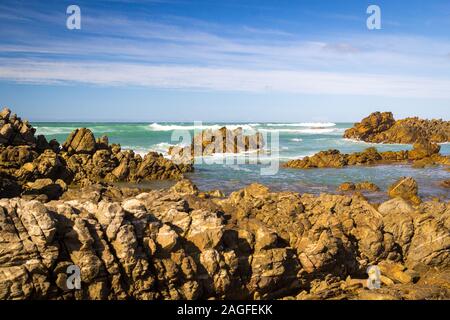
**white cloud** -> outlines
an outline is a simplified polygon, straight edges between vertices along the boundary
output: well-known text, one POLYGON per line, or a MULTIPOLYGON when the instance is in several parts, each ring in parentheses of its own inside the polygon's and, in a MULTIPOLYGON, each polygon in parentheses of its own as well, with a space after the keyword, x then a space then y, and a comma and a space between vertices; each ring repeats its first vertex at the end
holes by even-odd
POLYGON ((44 83, 82 83, 96 85, 119 86, 142 86, 152 88, 171 88, 228 91, 265 92, 284 92, 310 94, 358 95, 392 97, 441 98, 450 99, 450 79, 444 79, 407 76, 403 77, 399 76, 349 73, 338 73, 300 70, 292 71, 271 69, 267 70, 255 70, 247 69, 182 66, 153 66, 124 63, 39 62, 20 60, 5 66, 0 59, 0 79, 10 79, 21 82, 44 83))

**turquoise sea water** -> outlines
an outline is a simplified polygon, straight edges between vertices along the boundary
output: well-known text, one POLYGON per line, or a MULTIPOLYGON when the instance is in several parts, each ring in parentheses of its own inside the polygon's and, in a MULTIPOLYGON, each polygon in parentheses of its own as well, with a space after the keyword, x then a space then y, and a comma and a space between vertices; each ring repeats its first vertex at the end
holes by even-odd
MULTIPOLYGON (((376 183, 383 191, 400 176, 412 176, 419 182, 421 197, 439 196, 450 199, 449 191, 439 186, 439 182, 445 179, 450 179, 450 173, 439 167, 424 169, 414 169, 406 165, 400 165, 364 167, 355 167, 339 169, 323 169, 297 170, 280 168, 275 175, 261 175, 261 168, 269 166, 269 160, 275 157, 273 152, 258 156, 254 154, 228 155, 219 155, 203 160, 216 163, 208 164, 197 162, 196 169, 189 177, 203 190, 221 189, 227 193, 243 187, 253 182, 261 182, 276 190, 288 190, 312 193, 335 192, 338 185, 346 181, 358 182, 367 180, 376 183), (239 160, 247 159, 246 164, 235 164, 239 160), (258 158, 261 163, 255 163, 258 158)), ((322 150, 337 149, 346 153, 360 151, 374 145, 379 151, 411 149, 410 145, 390 144, 371 144, 341 138, 346 128, 351 128, 352 123, 234 123, 203 123, 203 128, 219 128, 225 125, 231 129, 241 126, 248 133, 257 130, 265 134, 269 144, 273 136, 279 134, 279 145, 271 150, 277 150, 281 162, 314 154, 322 150)), ((32 123, 37 129, 37 134, 44 134, 48 140, 57 139, 61 144, 70 132, 77 128, 86 127, 92 130, 96 137, 107 135, 111 143, 120 143, 123 149, 132 149, 137 153, 144 154, 151 150, 166 154, 169 147, 180 143, 179 139, 172 141, 173 130, 186 130, 193 134, 194 123, 74 123, 32 123)), ((450 155, 450 144, 441 144, 441 153, 450 155)), ((373 198, 384 198, 384 193, 367 194, 373 198)))

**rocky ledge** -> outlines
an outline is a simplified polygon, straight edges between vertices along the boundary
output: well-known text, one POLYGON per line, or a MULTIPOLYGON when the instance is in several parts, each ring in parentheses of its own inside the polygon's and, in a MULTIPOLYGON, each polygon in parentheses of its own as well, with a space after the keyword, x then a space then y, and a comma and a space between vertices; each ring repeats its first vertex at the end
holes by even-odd
POLYGON ((84 197, 77 195, 75 200, 58 200, 45 203, 17 198, 0 200, 0 299, 298 299, 450 299, 450 207, 448 203, 433 201, 417 205, 398 197, 378 205, 372 205, 361 197, 345 195, 313 195, 288 192, 274 193, 264 186, 253 184, 226 197, 200 196, 196 186, 184 179, 170 189, 142 193, 117 201, 104 200, 80 190, 84 197), (378 290, 368 290, 366 286, 367 268, 372 265, 380 267, 382 287, 378 290), (81 269, 81 290, 72 290, 67 287, 67 270, 73 264, 81 269))
POLYGON ((185 172, 194 170, 192 165, 175 164, 158 153, 151 152, 142 157, 132 151, 124 150, 117 144, 109 144, 108 137, 104 136, 96 140, 92 132, 85 128, 77 129, 72 132, 61 147, 55 139, 48 142, 43 135, 35 136, 35 130, 27 121, 22 119, 6 108, 0 112, 0 197, 12 198, 21 195, 30 198, 39 197, 46 200, 56 199, 66 190, 68 185, 84 186, 100 182, 117 182, 121 181, 134 182, 145 180, 182 179, 185 172))
POLYGON ((344 134, 344 138, 354 139, 376 143, 396 143, 411 144, 424 140, 436 143, 450 142, 450 121, 436 120, 424 120, 417 117, 408 118, 396 121, 391 112, 376 112, 363 119, 360 123, 356 123, 353 128, 346 130, 344 134))
POLYGON ((285 163, 283 167, 299 169, 320 168, 339 168, 348 166, 365 165, 390 164, 395 163, 410 163, 415 167, 422 167, 439 164, 446 165, 450 165, 450 157, 439 154, 440 146, 436 144, 422 141, 414 144, 413 149, 409 151, 396 151, 378 152, 376 148, 372 147, 368 148, 362 152, 357 152, 349 154, 344 154, 337 150, 322 151, 310 157, 305 157, 301 159, 292 160, 285 163))
POLYGON ((191 145, 184 147, 177 146, 169 148, 168 154, 172 156, 172 160, 178 163, 192 163, 194 160, 193 156, 208 156, 217 153, 239 153, 249 151, 255 151, 262 150, 265 143, 262 134, 258 132, 252 135, 245 135, 240 127, 233 130, 230 130, 223 126, 222 128, 215 130, 210 129, 204 130, 193 138, 191 145))

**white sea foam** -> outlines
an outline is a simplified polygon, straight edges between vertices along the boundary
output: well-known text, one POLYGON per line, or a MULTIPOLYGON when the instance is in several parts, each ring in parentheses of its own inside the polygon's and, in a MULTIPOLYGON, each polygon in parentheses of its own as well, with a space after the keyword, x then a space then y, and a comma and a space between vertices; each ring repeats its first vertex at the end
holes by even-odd
POLYGON ((241 128, 244 130, 253 131, 255 130, 251 124, 222 124, 194 126, 195 125, 185 125, 167 124, 167 125, 156 123, 148 125, 148 129, 152 131, 163 131, 184 130, 188 130, 201 129, 199 130, 211 129, 216 130, 225 127, 230 130, 235 130, 233 129, 241 128))
POLYGON ((301 142, 304 140, 300 138, 292 138, 294 139, 290 139, 290 141, 295 142, 301 142))
POLYGON ((313 134, 341 134, 341 133, 343 129, 335 128, 314 128, 294 129, 272 129, 260 128, 262 129, 258 129, 258 131, 267 132, 277 132, 292 133, 313 134))
POLYGON ((75 127, 47 127, 43 126, 45 127, 35 127, 36 131, 36 135, 51 135, 68 134, 72 132, 72 131, 76 129, 75 127))
POLYGON ((299 127, 318 128, 325 128, 337 126, 336 125, 335 123, 327 122, 324 123, 318 122, 315 123, 271 123, 267 124, 267 126, 276 127, 299 127))

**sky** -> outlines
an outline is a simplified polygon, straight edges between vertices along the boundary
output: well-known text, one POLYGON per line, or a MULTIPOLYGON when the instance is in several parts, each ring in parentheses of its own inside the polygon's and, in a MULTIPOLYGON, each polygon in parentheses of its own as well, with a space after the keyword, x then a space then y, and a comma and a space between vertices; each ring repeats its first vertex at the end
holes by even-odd
POLYGON ((397 118, 412 116, 449 119, 450 101, 450 0, 412 0, 406 1, 366 0, 249 0, 197 1, 179 0, 82 0, 13 1, 1 0, 0 8, 0 105, 9 107, 19 115, 33 121, 208 121, 238 122, 259 121, 277 122, 319 121, 354 122, 374 111, 393 111, 397 118), (70 30, 66 27, 67 7, 74 4, 81 8, 81 30, 70 30), (381 30, 369 30, 366 25, 368 5, 379 5, 381 12, 381 30))

